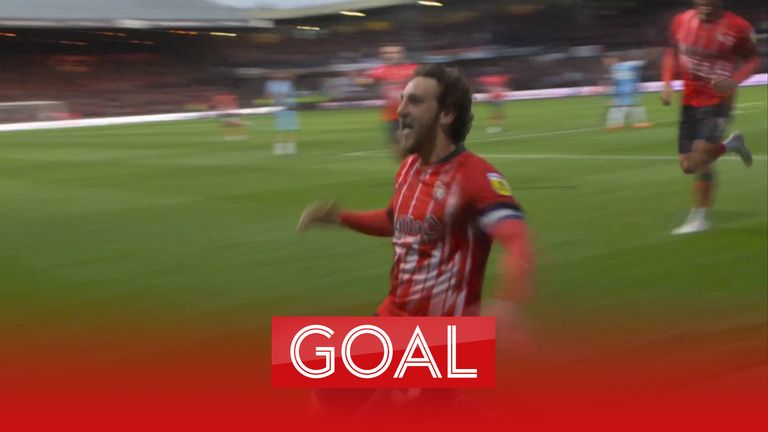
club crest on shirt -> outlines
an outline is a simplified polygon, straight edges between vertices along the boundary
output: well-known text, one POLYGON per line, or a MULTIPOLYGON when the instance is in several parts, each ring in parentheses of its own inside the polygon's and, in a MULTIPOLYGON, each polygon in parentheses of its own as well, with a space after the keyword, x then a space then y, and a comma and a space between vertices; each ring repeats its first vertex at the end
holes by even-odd
POLYGON ((437 200, 441 200, 445 198, 446 194, 446 189, 444 185, 440 182, 437 182, 434 187, 433 192, 433 197, 437 200))
POLYGON ((500 195, 505 196, 511 196, 511 189, 508 183, 501 174, 493 173, 488 173, 487 176, 490 182, 491 186, 494 191, 500 195))

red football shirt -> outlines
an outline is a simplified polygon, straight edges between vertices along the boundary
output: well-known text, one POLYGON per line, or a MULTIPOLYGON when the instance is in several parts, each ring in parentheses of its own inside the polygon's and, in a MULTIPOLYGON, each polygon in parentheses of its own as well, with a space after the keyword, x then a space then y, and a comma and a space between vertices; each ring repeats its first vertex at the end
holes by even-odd
POLYGON ((523 213, 512 196, 507 182, 491 164, 460 146, 444 160, 434 164, 424 165, 418 155, 412 155, 403 161, 395 179, 395 190, 389 208, 393 224, 394 261, 391 271, 389 294, 376 312, 383 316, 457 316, 466 314, 468 307, 477 304, 480 298, 486 264, 492 241, 489 235, 495 223, 505 219, 523 219, 523 213))
POLYGON ((676 49, 678 69, 684 82, 683 105, 704 106, 717 104, 730 95, 717 94, 710 83, 717 76, 731 78, 736 70, 740 62, 752 56, 755 48, 753 28, 745 19, 726 11, 720 18, 712 22, 701 21, 695 8, 676 15, 672 22, 670 32, 670 44, 676 49))
POLYGON ((238 109, 237 97, 231 94, 225 94, 219 94, 213 97, 212 104, 216 110, 231 110, 238 109))

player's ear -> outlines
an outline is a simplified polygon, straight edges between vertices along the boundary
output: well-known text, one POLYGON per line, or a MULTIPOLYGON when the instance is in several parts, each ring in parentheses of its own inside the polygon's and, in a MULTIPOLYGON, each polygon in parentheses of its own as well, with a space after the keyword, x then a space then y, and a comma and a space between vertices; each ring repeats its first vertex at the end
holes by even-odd
POLYGON ((441 125, 446 126, 450 125, 453 121, 457 115, 453 112, 449 112, 443 111, 440 113, 440 117, 439 120, 441 125))

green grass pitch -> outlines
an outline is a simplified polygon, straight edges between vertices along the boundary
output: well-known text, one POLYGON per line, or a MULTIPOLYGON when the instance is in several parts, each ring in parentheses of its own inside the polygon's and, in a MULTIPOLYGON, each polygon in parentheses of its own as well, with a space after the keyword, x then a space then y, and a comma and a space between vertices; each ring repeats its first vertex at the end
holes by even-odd
MULTIPOLYGON (((370 210, 387 204, 397 163, 384 150, 384 129, 375 110, 302 112, 297 156, 276 157, 271 154, 271 117, 249 117, 249 141, 222 141, 216 121, 210 120, 0 134, 0 327, 31 344, 45 344, 49 335, 87 341, 70 349, 86 352, 110 338, 121 337, 139 347, 148 339, 184 344, 255 330, 267 340, 271 315, 370 315, 387 291, 391 251, 388 241, 337 229, 319 229, 298 237, 293 228, 305 203, 337 197, 345 207, 370 210)), ((506 177, 527 213, 539 260, 537 294, 527 311, 533 331, 546 343, 570 341, 592 328, 634 347, 674 333, 678 339, 732 332, 729 344, 711 347, 713 352, 745 353, 746 361, 764 360, 765 339, 767 315, 768 209, 766 86, 741 90, 734 128, 743 131, 757 158, 751 170, 729 155, 717 163, 718 182, 710 232, 676 238, 668 233, 683 220, 689 206, 691 179, 682 176, 676 162, 676 108, 661 108, 656 94, 644 95, 653 128, 607 132, 602 129, 605 98, 584 98, 507 102, 505 132, 487 135, 488 108, 479 104, 467 147, 489 159, 506 177)), ((488 268, 485 294, 494 292, 497 250, 488 268)))

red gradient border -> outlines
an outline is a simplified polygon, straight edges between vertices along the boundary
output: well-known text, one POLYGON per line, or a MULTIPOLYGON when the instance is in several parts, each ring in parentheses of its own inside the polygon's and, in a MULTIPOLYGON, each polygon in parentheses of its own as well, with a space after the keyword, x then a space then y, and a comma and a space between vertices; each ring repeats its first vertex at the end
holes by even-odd
POLYGON ((416 413, 388 410, 359 417, 346 412, 331 420, 320 421, 310 413, 311 388, 273 388, 269 335, 253 328, 237 333, 193 343, 181 343, 170 337, 151 341, 119 340, 97 345, 85 338, 51 339, 47 343, 34 345, 8 337, 0 343, 0 431, 46 430, 110 431, 119 430, 293 430, 307 427, 316 430, 418 430, 482 428, 486 430, 694 431, 760 431, 768 429, 768 368, 764 328, 742 339, 726 333, 687 343, 649 345, 644 350, 624 346, 620 339, 541 340, 529 353, 497 353, 496 388, 466 389, 473 407, 436 406, 416 413))

